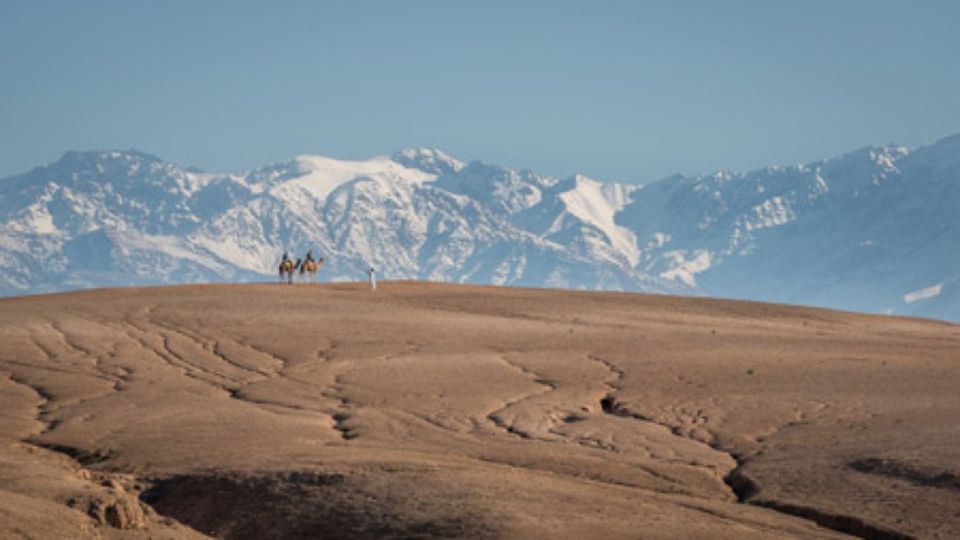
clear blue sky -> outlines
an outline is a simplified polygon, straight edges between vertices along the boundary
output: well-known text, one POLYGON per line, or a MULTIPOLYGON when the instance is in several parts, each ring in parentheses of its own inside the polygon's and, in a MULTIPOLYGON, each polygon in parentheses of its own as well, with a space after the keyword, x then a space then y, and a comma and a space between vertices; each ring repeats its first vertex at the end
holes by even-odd
POLYGON ((872 143, 899 142, 914 146, 960 131, 960 2, 952 1, 593 1, 361 1, 321 2, 0 0, 0 176, 21 172, 71 149, 138 148, 180 163, 210 170, 242 170, 302 153, 361 159, 408 146, 437 146, 459 157, 530 168, 561 177, 578 171, 603 179, 649 182, 674 172, 709 172, 719 168, 741 170, 773 163, 789 164, 833 155, 872 143))

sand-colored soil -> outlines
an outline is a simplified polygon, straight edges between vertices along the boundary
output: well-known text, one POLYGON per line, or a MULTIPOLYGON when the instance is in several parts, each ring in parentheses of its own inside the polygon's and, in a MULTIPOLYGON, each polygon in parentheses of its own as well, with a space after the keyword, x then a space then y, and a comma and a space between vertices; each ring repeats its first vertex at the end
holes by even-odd
POLYGON ((107 290, 0 300, 0 538, 167 537, 282 538, 306 537, 809 538, 842 536, 960 538, 960 325, 753 303, 656 296, 384 282, 374 294, 358 284, 312 286, 246 285, 107 290))

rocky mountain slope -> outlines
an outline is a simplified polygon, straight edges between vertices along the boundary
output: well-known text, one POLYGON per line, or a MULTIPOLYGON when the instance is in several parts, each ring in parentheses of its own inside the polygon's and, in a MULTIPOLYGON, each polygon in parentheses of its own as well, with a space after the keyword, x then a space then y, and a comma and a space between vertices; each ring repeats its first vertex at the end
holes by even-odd
POLYGON ((791 167, 772 167, 744 174, 717 174, 692 178, 675 177, 654 184, 636 193, 630 204, 618 216, 618 222, 636 233, 643 254, 639 269, 694 284, 714 295, 816 305, 863 311, 923 315, 960 321, 960 135, 914 151, 898 146, 868 147, 837 158, 791 167))
POLYGON ((244 281, 273 279, 276 262, 285 248, 298 255, 309 249, 328 260, 322 277, 337 280, 362 279, 364 269, 373 264, 383 278, 712 295, 820 305, 847 309, 960 319, 960 135, 914 151, 898 146, 868 147, 833 159, 790 167, 771 167, 743 174, 720 173, 694 177, 674 176, 646 186, 600 182, 578 175, 564 180, 479 162, 464 163, 434 149, 411 149, 365 161, 346 161, 306 155, 241 174, 209 174, 135 151, 68 152, 58 161, 0 181, 0 293, 7 295, 101 286, 206 281, 244 281))

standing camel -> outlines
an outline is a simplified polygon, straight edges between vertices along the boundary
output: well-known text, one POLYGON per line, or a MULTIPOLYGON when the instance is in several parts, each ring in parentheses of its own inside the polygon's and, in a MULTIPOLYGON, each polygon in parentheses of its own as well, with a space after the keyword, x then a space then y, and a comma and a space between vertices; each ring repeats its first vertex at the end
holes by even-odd
POLYGON ((323 265, 325 259, 321 258, 315 261, 311 259, 304 261, 300 266, 300 274, 299 278, 302 282, 306 276, 308 282, 316 283, 317 275, 318 271, 323 265))
POLYGON ((278 268, 279 280, 281 284, 292 284, 294 272, 296 265, 291 259, 285 259, 280 264, 278 268))

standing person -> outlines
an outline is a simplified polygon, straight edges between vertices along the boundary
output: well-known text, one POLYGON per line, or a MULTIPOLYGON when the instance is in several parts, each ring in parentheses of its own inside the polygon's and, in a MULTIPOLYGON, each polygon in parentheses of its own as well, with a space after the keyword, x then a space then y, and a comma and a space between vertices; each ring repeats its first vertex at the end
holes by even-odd
POLYGON ((374 268, 370 267, 367 272, 369 276, 369 280, 371 289, 371 291, 376 291, 376 273, 374 268))

